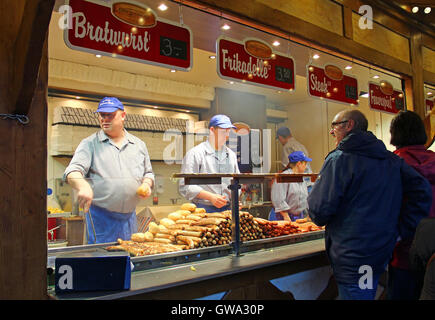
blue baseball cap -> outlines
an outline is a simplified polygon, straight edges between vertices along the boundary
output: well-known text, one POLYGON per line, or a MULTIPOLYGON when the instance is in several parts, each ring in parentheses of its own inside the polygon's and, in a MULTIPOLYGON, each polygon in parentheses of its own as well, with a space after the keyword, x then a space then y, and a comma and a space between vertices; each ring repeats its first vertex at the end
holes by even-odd
POLYGON ((236 128, 231 122, 230 118, 228 116, 220 114, 213 116, 210 120, 209 124, 209 128, 212 127, 218 127, 226 129, 229 128, 236 128))
POLYGON ((294 151, 288 156, 289 162, 294 163, 300 161, 305 161, 310 162, 313 160, 310 158, 306 157, 304 153, 301 151, 294 151))
POLYGON ((94 113, 101 112, 107 112, 109 113, 114 112, 119 109, 120 110, 124 111, 124 109, 123 105, 117 98, 113 97, 105 97, 100 101, 97 109, 94 113))
POLYGON ((291 132, 289 128, 287 127, 281 127, 277 130, 276 134, 276 138, 277 140, 279 136, 286 137, 290 136, 291 132))

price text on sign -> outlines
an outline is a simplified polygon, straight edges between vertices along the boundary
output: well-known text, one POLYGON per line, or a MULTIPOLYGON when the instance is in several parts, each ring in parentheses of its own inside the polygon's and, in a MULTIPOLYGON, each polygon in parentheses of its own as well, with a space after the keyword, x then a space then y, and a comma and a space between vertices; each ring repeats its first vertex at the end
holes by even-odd
POLYGON ((312 65, 308 65, 307 68, 307 78, 308 92, 310 96, 348 104, 358 105, 358 84, 356 78, 346 75, 337 67, 332 65, 328 65, 323 68, 312 65))
POLYGON ((379 84, 373 82, 369 82, 369 102, 370 108, 380 111, 395 114, 401 110, 405 109, 404 97, 403 92, 393 89, 390 84, 390 92, 388 92, 379 84))
POLYGON ((240 42, 231 39, 220 37, 217 41, 217 71, 219 76, 224 79, 240 81, 264 87, 280 90, 295 90, 294 71, 295 68, 293 59, 278 54, 274 54, 270 48, 269 54, 262 56, 256 56, 246 50, 245 44, 250 41, 258 44, 262 44, 267 52, 267 45, 258 40, 248 40, 245 42, 240 42))
POLYGON ((158 18, 152 10, 144 5, 133 3, 127 0, 103 2, 90 2, 82 0, 70 0, 66 2, 72 10, 70 27, 64 30, 64 40, 66 45, 72 49, 124 59, 128 60, 186 71, 190 70, 192 66, 192 35, 190 30, 185 26, 158 18))

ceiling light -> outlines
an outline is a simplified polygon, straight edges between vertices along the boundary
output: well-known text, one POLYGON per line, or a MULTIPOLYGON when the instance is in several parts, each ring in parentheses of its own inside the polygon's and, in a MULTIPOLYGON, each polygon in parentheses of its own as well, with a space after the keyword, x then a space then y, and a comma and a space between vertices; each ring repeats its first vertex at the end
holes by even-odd
POLYGON ((217 57, 214 55, 210 55, 209 58, 211 59, 215 59, 217 57))
POLYGON ((280 42, 278 41, 274 41, 272 45, 275 46, 279 46, 280 44, 280 42))
POLYGON ((432 92, 428 92, 427 94, 428 96, 432 95, 432 92))
POLYGON ((359 97, 360 96, 361 97, 368 98, 369 97, 369 93, 364 91, 360 91, 359 97))
POLYGON ((170 72, 175 73, 176 71, 177 70, 171 69, 170 72))
POLYGON ((412 12, 415 13, 417 13, 419 11, 419 7, 415 6, 412 8, 412 12))
POLYGON ((431 7, 427 7, 424 9, 424 13, 426 14, 429 14, 431 11, 431 7))
POLYGON ((221 28, 224 30, 229 30, 230 28, 231 27, 227 24, 224 24, 221 28))
POLYGON ((156 106, 152 107, 155 109, 158 109, 158 107, 156 106))
POLYGON ((317 54, 314 54, 313 57, 313 59, 317 59, 321 57, 317 54))
POLYGON ((158 6, 158 9, 162 11, 164 11, 168 9, 168 7, 164 4, 162 4, 158 6))
POLYGON ((348 65, 344 68, 347 70, 353 69, 352 68, 352 66, 348 65))
POLYGON ((379 79, 379 75, 375 75, 374 74, 373 79, 379 79))
POLYGON ((234 82, 232 81, 228 82, 231 84, 234 84, 234 82))
POLYGON ((77 99, 80 99, 80 97, 78 96, 74 97, 77 99))
POLYGON ((100 58, 103 57, 99 54, 96 55, 97 58, 100 58))

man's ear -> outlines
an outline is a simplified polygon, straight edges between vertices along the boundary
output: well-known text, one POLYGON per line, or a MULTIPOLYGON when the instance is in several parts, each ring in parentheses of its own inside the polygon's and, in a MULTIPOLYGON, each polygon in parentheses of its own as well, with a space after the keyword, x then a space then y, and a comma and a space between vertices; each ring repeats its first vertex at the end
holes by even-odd
POLYGON ((349 132, 350 131, 354 129, 355 125, 355 121, 353 119, 349 119, 347 124, 347 128, 349 132))
POLYGON ((121 119, 124 120, 125 120, 126 114, 126 113, 124 110, 121 114, 121 119))

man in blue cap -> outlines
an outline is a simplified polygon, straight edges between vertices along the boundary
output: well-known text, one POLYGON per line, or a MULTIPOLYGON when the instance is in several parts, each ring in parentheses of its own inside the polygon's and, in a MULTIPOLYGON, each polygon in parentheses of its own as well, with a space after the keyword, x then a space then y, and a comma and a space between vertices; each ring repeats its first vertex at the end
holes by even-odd
MULTIPOLYGON (((237 162, 237 158, 235 153, 225 145, 229 137, 230 130, 234 128, 229 117, 225 115, 220 114, 212 117, 209 123, 209 136, 207 140, 189 150, 184 157, 181 170, 182 173, 240 173, 237 162)), ((180 179, 179 190, 180 194, 188 200, 194 202, 198 208, 203 208, 208 212, 219 212, 231 209, 230 197, 231 192, 228 188, 231 182, 231 178, 222 178, 222 184, 218 185, 184 185, 184 179, 180 179)))
MULTIPOLYGON (((293 221, 304 218, 307 213, 308 204, 307 203, 308 192, 307 188, 306 181, 290 183, 278 183, 274 181, 271 191, 271 200, 274 208, 269 215, 269 220, 282 220, 293 221)), ((282 173, 287 174, 300 174, 304 173, 307 163, 312 161, 312 159, 307 157, 302 151, 293 151, 288 157, 289 162, 282 173)))
POLYGON ((83 208, 86 213, 87 232, 88 236, 87 240, 88 244, 113 242, 120 238, 126 240, 131 239, 131 234, 137 232, 136 206, 141 199, 149 197, 154 183, 154 176, 147 148, 145 143, 125 130, 124 124, 126 114, 123 104, 115 97, 105 97, 100 101, 97 111, 101 130, 86 138, 79 144, 69 165, 66 169, 63 177, 77 192, 77 200, 80 208, 83 208))

